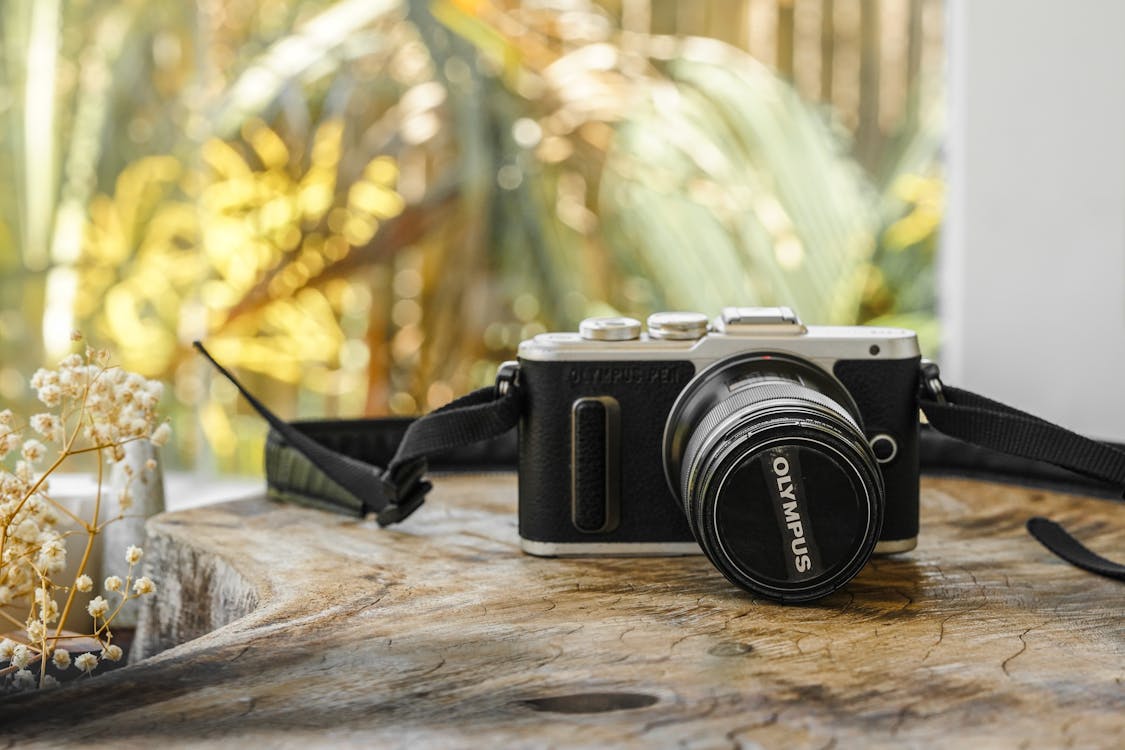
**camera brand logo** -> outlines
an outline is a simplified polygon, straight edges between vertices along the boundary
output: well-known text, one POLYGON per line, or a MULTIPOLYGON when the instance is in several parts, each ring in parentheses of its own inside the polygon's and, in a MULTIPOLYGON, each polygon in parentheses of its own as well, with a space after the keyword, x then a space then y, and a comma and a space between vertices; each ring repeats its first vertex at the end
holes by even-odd
POLYGON ((615 364, 599 365, 585 364, 580 367, 571 367, 567 373, 567 380, 572 385, 603 385, 618 384, 635 385, 658 384, 682 384, 687 382, 694 373, 694 368, 687 363, 661 364, 615 364))
POLYGON ((775 513, 783 529, 782 536, 788 543, 787 567, 793 579, 809 578, 816 574, 816 551, 811 536, 811 529, 806 530, 807 506, 800 484, 800 471, 799 460, 795 451, 780 448, 771 450, 766 459, 772 471, 774 482, 769 484, 773 492, 775 513))

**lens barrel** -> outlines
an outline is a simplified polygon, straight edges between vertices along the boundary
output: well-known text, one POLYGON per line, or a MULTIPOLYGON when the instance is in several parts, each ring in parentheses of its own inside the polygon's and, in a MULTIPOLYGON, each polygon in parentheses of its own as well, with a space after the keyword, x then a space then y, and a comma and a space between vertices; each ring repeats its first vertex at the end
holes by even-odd
POLYGON ((860 425, 859 411, 847 390, 831 374, 809 362, 786 354, 756 354, 728 358, 699 373, 686 387, 671 410, 664 434, 664 465, 669 487, 681 502, 690 525, 708 558, 730 581, 756 594, 786 602, 810 601, 832 592, 854 577, 870 557, 881 530, 884 503, 883 479, 860 425))

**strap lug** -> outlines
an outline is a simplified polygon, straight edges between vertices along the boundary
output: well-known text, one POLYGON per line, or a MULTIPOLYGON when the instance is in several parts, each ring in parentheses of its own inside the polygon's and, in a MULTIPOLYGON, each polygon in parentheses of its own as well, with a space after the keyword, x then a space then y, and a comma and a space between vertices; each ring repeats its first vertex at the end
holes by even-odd
POLYGON ((495 384, 495 393, 498 399, 505 397, 516 388, 518 387, 519 367, 518 361, 510 360, 502 363, 498 369, 495 384))
POLYGON ((946 404, 947 402, 944 392, 943 384, 940 375, 940 369, 937 363, 928 359, 923 359, 920 365, 921 379, 921 383, 924 393, 929 396, 932 400, 939 404, 946 404))

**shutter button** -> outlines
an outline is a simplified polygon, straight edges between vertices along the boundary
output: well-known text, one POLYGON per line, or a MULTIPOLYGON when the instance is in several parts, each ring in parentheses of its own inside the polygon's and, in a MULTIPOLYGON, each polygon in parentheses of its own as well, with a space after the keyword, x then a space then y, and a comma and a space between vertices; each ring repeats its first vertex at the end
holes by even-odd
POLYGON ((653 339, 676 340, 695 340, 706 334, 709 326, 709 320, 707 316, 701 313, 691 312, 662 312, 650 315, 647 319, 647 326, 649 334, 653 339))

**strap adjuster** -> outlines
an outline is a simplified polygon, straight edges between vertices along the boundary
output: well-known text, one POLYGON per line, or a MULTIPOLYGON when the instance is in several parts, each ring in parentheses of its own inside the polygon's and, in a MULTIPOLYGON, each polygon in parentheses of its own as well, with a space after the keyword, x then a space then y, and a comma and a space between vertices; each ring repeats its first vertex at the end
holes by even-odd
POLYGON ((421 481, 416 484, 408 496, 400 501, 391 503, 376 514, 376 521, 381 528, 400 522, 408 517, 422 505, 428 492, 433 487, 429 481, 421 481))

